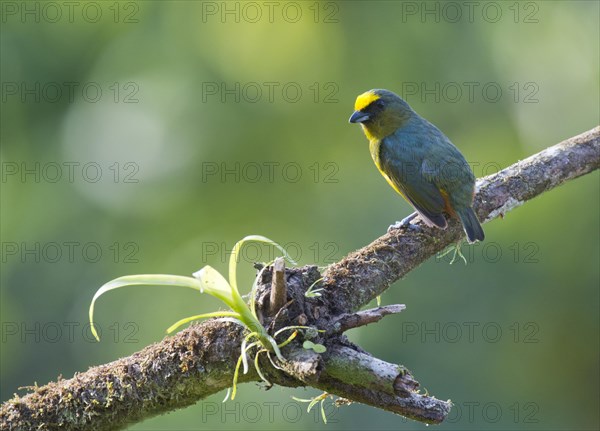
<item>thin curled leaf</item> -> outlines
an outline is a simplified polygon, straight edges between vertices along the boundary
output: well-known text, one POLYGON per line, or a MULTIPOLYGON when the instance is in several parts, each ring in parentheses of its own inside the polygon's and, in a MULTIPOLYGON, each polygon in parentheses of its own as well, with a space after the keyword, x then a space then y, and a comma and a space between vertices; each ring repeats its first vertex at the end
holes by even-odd
MULTIPOLYGON (((231 396, 231 400, 234 400, 237 392, 237 383, 239 376, 239 372, 240 366, 246 359, 246 352, 253 347, 261 343, 257 341, 250 344, 244 349, 242 349, 241 353, 238 359, 234 373, 232 388, 231 396)), ((247 368, 246 369, 243 374, 247 374, 247 368)), ((247 367, 247 363, 246 362, 245 367, 247 367)))
POLYGON ((247 374, 248 370, 248 365, 246 352, 250 347, 254 345, 259 344, 259 342, 251 343, 251 345, 247 347, 247 344, 250 338, 258 336, 256 332, 252 332, 248 334, 247 334, 242 342, 241 347, 241 352, 243 363, 244 374, 247 374))
POLYGON ((89 316, 91 331, 98 342, 100 340, 93 321, 94 308, 96 300, 106 292, 123 287, 135 285, 146 285, 177 286, 190 288, 198 291, 202 291, 200 282, 193 278, 189 277, 161 274, 142 274, 144 275, 123 276, 110 281, 102 286, 95 294, 91 302, 89 310, 89 316))
POLYGON ((268 340, 273 348, 273 350, 277 357, 280 361, 285 362, 285 359, 281 353, 276 341, 271 337, 269 335, 268 340))
POLYGON ((255 368, 257 372, 261 378, 267 385, 271 386, 273 384, 265 377, 260 369, 259 362, 259 357, 260 353, 265 352, 269 352, 265 349, 261 349, 256 353, 254 361, 255 368))
POLYGON ((294 396, 291 396, 292 399, 298 402, 308 403, 312 401, 314 399, 306 399, 298 398, 294 396))
POLYGON ((267 356, 270 362, 273 367, 279 370, 282 370, 282 368, 276 364, 273 360, 273 359, 270 354, 271 353, 267 351, 267 356))
POLYGON ((232 388, 231 395, 231 400, 234 400, 237 392, 237 382, 239 375, 239 370, 242 363, 242 355, 240 355, 236 364, 235 370, 234 372, 232 388))
POLYGON ((311 400, 311 401, 308 405, 307 409, 307 413, 309 413, 314 406, 320 401, 321 401, 321 396, 318 396, 311 400))
MULTIPOLYGON (((282 328, 275 332, 274 336, 276 336, 283 332, 288 330, 299 329, 305 329, 307 330, 316 329, 310 326, 306 326, 292 325, 291 326, 287 326, 283 328, 282 328)), ((324 330, 320 330, 318 329, 315 331, 320 332, 327 332, 324 330)))
POLYGON ((320 404, 321 417, 322 417, 324 424, 327 424, 327 419, 324 407, 324 400, 322 400, 320 404))
POLYGON ((236 279, 237 259, 242 246, 246 242, 252 241, 265 243, 273 246, 282 252, 285 259, 293 265, 297 265, 297 263, 293 260, 282 246, 266 237, 259 235, 249 235, 237 242, 233 248, 230 256, 229 267, 229 283, 234 290, 239 293, 236 279))
POLYGON ((231 392, 231 387, 227 389, 226 394, 222 402, 223 403, 224 403, 229 399, 231 392))

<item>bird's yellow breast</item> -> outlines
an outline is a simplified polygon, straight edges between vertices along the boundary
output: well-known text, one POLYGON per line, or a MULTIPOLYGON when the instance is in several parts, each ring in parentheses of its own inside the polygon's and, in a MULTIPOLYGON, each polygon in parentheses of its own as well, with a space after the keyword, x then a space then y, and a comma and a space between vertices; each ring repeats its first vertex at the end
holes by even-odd
POLYGON ((378 170, 392 188, 398 193, 405 199, 406 199, 405 195, 393 181, 389 177, 382 167, 380 158, 381 140, 377 139, 370 139, 369 144, 369 149, 373 160, 378 170))
POLYGON ((380 137, 376 135, 372 129, 363 124, 361 124, 363 131, 365 135, 369 141, 371 143, 375 141, 380 141, 380 137))
POLYGON ((375 164, 380 171, 381 172, 380 154, 381 140, 377 139, 374 139, 370 138, 369 141, 369 147, 370 153, 375 164))

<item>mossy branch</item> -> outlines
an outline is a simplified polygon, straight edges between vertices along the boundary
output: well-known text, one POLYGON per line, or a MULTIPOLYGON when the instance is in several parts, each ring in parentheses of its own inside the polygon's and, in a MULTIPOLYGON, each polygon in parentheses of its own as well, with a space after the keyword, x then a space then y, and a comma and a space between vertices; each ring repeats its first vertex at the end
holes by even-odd
MULTIPOLYGON (((272 320, 264 322, 274 329, 298 321, 327 331, 312 340, 327 346, 324 354, 302 349, 300 341, 291 343, 281 351, 287 359, 282 371, 263 365, 271 382, 284 386, 311 386, 350 400, 367 404, 427 423, 440 423, 447 415, 452 404, 417 392, 418 384, 404 367, 383 362, 350 343, 341 333, 339 326, 373 322, 384 316, 382 311, 355 312, 413 269, 464 235, 457 222, 451 221, 447 230, 430 229, 421 223, 419 231, 397 230, 385 235, 327 268, 321 285, 325 287, 320 297, 305 298, 304 292, 321 277, 315 266, 285 270, 287 303, 272 320)), ((2 404, 0 411, 0 424, 2 430, 115 430, 159 414, 187 406, 230 386, 244 333, 242 327, 230 323, 213 320, 186 329, 125 358, 92 368, 69 379, 50 383, 22 397, 18 396, 2 404)), ((598 169, 600 162, 600 127, 596 127, 478 181, 475 207, 480 220, 490 221, 531 199, 568 181, 598 169)), ((268 317, 273 271, 264 271, 257 292, 257 304, 265 306, 262 315, 268 317)), ((252 370, 241 376, 238 383, 261 380, 252 370)))

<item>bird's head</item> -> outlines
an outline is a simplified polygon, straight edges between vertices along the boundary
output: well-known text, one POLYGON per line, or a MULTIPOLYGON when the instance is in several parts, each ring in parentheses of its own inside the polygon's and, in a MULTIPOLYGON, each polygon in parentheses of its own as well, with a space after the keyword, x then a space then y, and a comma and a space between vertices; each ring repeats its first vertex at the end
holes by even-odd
POLYGON ((407 122, 414 113, 408 104, 400 97, 391 91, 380 89, 372 89, 358 96, 355 103, 355 111, 349 119, 349 123, 360 123, 363 128, 365 134, 369 140, 376 139, 382 139, 393 133, 407 122))

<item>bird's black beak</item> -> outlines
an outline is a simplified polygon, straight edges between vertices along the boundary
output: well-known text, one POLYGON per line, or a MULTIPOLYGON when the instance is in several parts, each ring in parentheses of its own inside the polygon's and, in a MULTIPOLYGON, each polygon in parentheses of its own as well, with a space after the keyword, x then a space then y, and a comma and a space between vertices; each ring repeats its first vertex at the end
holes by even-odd
POLYGON ((362 123, 366 121, 370 118, 369 114, 366 113, 361 111, 355 111, 351 116, 349 119, 350 124, 351 123, 362 123))

